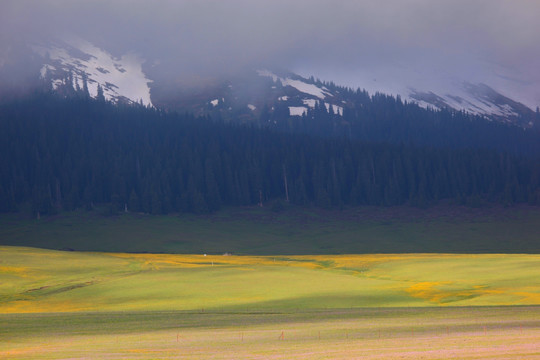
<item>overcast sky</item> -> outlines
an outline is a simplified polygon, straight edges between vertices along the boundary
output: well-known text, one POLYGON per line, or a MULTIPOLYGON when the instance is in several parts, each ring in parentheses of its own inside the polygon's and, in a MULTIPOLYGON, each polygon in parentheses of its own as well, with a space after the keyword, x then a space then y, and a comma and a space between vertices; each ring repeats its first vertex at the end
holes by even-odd
POLYGON ((133 50, 152 60, 159 59, 169 71, 220 73, 253 64, 266 64, 294 70, 306 75, 312 74, 344 85, 370 87, 366 82, 380 81, 391 89, 391 81, 425 83, 435 87, 434 79, 459 74, 460 78, 487 82, 496 87, 505 87, 506 92, 521 91, 529 104, 540 104, 540 40, 540 0, 376 0, 372 1, 308 0, 183 0, 178 1, 122 0, 0 0, 0 45, 5 49, 10 41, 36 41, 41 37, 76 34, 118 55, 133 50))

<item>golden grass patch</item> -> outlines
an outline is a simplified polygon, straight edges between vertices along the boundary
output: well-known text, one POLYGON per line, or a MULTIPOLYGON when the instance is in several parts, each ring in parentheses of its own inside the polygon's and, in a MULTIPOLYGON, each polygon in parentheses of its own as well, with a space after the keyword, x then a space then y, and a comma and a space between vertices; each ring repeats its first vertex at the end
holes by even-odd
POLYGON ((540 304, 540 255, 478 255, 422 254, 320 255, 285 256, 257 256, 105 253, 82 253, 3 247, 1 255, 0 282, 0 313, 117 310, 194 310, 204 308, 227 308, 233 310, 249 308, 263 310, 279 308, 340 308, 380 306, 454 306, 487 305, 540 304))
POLYGON ((28 276, 28 267, 16 266, 0 266, 0 274, 4 273, 5 274, 10 274, 22 277, 24 277, 28 276))

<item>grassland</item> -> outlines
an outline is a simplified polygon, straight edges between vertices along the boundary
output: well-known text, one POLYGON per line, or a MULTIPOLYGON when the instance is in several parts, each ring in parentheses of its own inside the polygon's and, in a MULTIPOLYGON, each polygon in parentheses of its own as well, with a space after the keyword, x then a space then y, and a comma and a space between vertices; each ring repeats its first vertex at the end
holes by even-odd
POLYGON ((465 306, 505 305, 540 305, 540 255, 462 255, 440 254, 269 256, 244 256, 106 253, 84 253, 12 247, 0 247, 0 313, 83 311, 169 311, 173 310, 194 311, 259 311, 383 307, 465 306))
POLYGON ((337 310, 314 312, 232 313, 142 312, 120 312, 57 314, 16 314, 0 315, 0 359, 15 359, 450 359, 535 359, 540 357, 540 307, 474 307, 470 308, 439 307, 410 309, 402 308, 337 310))
POLYGON ((95 211, 66 213, 38 220, 18 215, 0 215, 0 246, 0 257, 0 359, 329 359, 450 359, 540 359, 540 210, 532 207, 484 208, 438 207, 429 209, 393 208, 363 208, 340 211, 296 209, 274 212, 267 208, 228 209, 208 216, 123 214, 109 217, 95 211), (79 251, 58 251, 37 248, 85 250, 79 251))
POLYGON ((268 207, 226 209, 210 215, 178 215, 156 216, 130 213, 113 216, 102 216, 99 211, 78 211, 37 219, 19 215, 0 215, 0 245, 25 246, 54 249, 72 249, 84 251, 174 253, 194 254, 198 253, 219 254, 225 253, 266 255, 281 254, 336 254, 371 253, 540 253, 540 208, 526 206, 473 208, 443 205, 425 209, 406 207, 367 207, 329 211, 305 208, 289 208, 280 212, 274 212, 268 207))
POLYGON ((287 256, 240 256, 74 252, 3 246, 0 254, 0 359, 63 359, 86 358, 113 359, 329 359, 448 358, 533 359, 540 355, 540 255, 458 254, 305 255, 287 256))

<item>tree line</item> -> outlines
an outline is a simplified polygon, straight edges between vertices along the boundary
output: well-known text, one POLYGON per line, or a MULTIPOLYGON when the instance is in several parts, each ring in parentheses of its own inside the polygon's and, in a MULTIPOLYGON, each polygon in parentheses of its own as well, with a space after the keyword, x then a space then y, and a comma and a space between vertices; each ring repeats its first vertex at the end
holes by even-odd
POLYGON ((36 214, 47 214, 80 208, 90 209, 99 204, 106 204, 112 212, 127 211, 163 214, 174 212, 208 213, 226 206, 267 204, 277 201, 288 201, 295 205, 331 208, 362 205, 399 205, 428 206, 442 200, 476 206, 486 202, 540 204, 540 164, 538 158, 479 148, 451 148, 413 144, 363 141, 349 137, 326 137, 284 132, 254 126, 226 124, 204 117, 196 118, 137 105, 115 104, 82 96, 63 97, 47 92, 39 92, 30 97, 0 105, 0 211, 7 212, 29 208, 36 214))
POLYGON ((300 117, 290 117, 287 105, 279 101, 273 104, 274 111, 270 111, 268 107, 264 108, 258 120, 262 126, 287 132, 302 133, 325 137, 338 137, 373 142, 384 142, 398 144, 412 144, 423 146, 445 147, 454 149, 465 148, 483 148, 525 155, 540 155, 540 110, 515 120, 517 124, 529 123, 533 124, 531 128, 527 129, 514 125, 491 120, 486 117, 446 108, 441 109, 423 108, 414 103, 404 101, 399 97, 378 93, 371 95, 364 90, 353 90, 326 83, 325 85, 347 101, 343 106, 343 114, 335 114, 331 106, 327 108, 322 101, 318 101, 314 108, 310 108, 300 117))

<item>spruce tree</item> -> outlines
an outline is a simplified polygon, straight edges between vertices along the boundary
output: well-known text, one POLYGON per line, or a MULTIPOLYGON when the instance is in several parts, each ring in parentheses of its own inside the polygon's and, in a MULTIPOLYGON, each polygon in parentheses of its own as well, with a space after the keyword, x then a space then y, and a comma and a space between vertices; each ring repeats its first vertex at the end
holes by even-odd
POLYGON ((103 89, 99 83, 97 86, 97 94, 96 99, 100 102, 105 102, 104 92, 103 89))

